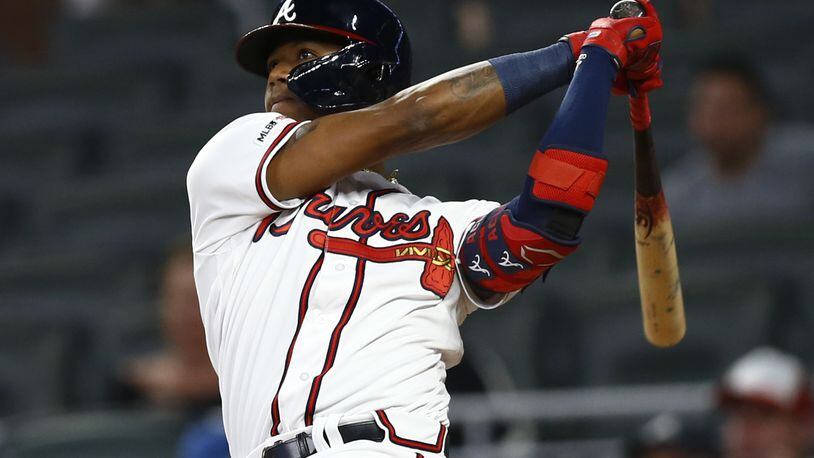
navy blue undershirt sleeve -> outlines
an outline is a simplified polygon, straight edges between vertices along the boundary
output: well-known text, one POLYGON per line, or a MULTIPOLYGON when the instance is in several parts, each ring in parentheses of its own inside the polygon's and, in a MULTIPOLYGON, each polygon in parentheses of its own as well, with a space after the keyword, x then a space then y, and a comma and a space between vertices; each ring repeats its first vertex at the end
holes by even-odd
POLYGON ((507 55, 489 60, 495 69, 505 92, 507 107, 507 114, 511 113, 543 95, 567 84, 570 80, 573 72, 574 62, 574 57, 569 44, 565 42, 560 42, 545 48, 528 52, 507 55))

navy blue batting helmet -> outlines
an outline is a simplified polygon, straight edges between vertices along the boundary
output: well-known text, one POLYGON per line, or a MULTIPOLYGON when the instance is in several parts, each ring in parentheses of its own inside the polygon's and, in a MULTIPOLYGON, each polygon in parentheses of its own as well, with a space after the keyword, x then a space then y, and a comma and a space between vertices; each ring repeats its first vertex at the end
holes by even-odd
POLYGON ((402 23, 391 9, 377 0, 281 0, 275 11, 272 22, 248 33, 239 42, 237 48, 237 60, 243 68, 252 73, 268 77, 267 60, 272 50, 298 30, 316 34, 327 34, 333 38, 348 39, 348 45, 335 53, 307 62, 294 68, 288 77, 289 89, 307 104, 324 112, 348 111, 372 105, 388 98, 410 85, 412 59, 410 42, 402 23))

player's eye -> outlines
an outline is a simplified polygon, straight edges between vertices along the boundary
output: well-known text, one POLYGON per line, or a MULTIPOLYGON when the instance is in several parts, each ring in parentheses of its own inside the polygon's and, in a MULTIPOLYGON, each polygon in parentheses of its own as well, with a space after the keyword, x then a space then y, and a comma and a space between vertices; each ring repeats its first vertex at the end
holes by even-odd
POLYGON ((303 49, 299 51, 298 59, 301 61, 309 60, 314 59, 318 57, 313 51, 307 49, 303 49))
POLYGON ((267 63, 267 73, 269 73, 278 65, 278 61, 276 60, 272 60, 267 63))

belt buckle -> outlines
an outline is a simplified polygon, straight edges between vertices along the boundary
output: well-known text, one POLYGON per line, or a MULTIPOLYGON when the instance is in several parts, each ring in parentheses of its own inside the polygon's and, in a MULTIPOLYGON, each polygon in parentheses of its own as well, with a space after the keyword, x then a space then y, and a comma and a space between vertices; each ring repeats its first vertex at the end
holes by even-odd
POLYGON ((313 446, 313 441, 311 440, 311 444, 309 444, 309 439, 311 439, 311 435, 305 432, 303 432, 296 435, 295 437, 301 458, 305 458, 313 455, 317 452, 313 446))
POLYGON ((283 458, 308 458, 316 453, 310 433, 302 432, 292 438, 285 441, 279 440, 272 445, 263 450, 263 458, 272 458, 276 457, 283 458))

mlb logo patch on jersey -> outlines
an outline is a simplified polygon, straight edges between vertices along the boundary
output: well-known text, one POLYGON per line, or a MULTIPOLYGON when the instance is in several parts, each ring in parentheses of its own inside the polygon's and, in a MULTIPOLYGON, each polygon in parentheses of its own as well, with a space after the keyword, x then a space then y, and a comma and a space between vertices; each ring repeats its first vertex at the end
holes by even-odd
POLYGON ((264 126, 262 130, 258 133, 253 142, 259 146, 267 146, 269 142, 269 137, 272 131, 277 125, 280 121, 284 119, 285 117, 281 115, 277 115, 276 117, 272 119, 269 123, 264 126))

